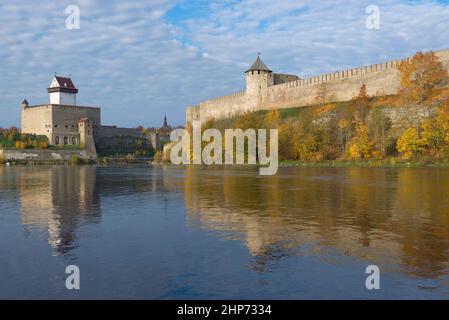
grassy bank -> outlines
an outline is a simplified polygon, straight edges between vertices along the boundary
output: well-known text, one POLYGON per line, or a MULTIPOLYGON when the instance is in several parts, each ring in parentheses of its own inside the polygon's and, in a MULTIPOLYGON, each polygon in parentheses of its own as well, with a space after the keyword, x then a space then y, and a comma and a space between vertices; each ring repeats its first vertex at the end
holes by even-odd
POLYGON ((151 162, 152 158, 140 158, 136 159, 128 157, 117 158, 107 157, 101 157, 97 159, 93 160, 89 159, 82 159, 78 157, 72 157, 72 159, 64 160, 10 160, 0 159, 0 166, 13 165, 11 166, 18 165, 95 165, 93 164, 102 165, 123 165, 130 164, 128 165, 141 164, 147 164, 151 162))
POLYGON ((399 160, 396 158, 388 158, 390 159, 357 161, 351 160, 332 160, 320 162, 304 162, 297 160, 283 160, 279 163, 279 167, 360 167, 383 168, 390 168, 413 167, 415 168, 424 167, 449 168, 449 162, 443 162, 431 163, 424 161, 417 160, 411 161, 399 160))

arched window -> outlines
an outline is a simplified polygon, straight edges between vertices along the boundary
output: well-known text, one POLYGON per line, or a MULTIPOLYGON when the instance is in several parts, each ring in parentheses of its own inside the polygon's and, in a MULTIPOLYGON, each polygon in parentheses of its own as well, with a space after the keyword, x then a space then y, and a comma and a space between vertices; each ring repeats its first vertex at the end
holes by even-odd
POLYGON ((68 138, 66 137, 63 138, 64 145, 67 145, 68 143, 68 138))
POLYGON ((59 136, 56 136, 55 139, 55 144, 58 145, 60 144, 60 141, 59 136))

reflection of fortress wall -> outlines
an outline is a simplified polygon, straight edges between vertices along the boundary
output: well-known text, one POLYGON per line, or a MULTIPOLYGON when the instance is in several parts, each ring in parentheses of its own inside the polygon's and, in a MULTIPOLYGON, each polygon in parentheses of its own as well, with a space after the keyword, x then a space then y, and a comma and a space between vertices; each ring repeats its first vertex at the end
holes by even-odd
MULTIPOLYGON (((302 79, 295 76, 272 74, 258 57, 259 63, 256 59, 256 68, 246 73, 247 81, 247 90, 202 102, 197 107, 189 107, 186 112, 186 119, 188 123, 195 118, 205 121, 212 118, 217 119, 227 118, 241 112, 306 106, 314 104, 321 85, 325 83, 328 96, 332 97, 332 101, 346 101, 357 95, 362 84, 366 85, 368 95, 373 96, 396 94, 399 84, 398 67, 402 60, 397 60, 320 75, 302 79)), ((435 52, 445 68, 449 70, 449 50, 435 52)))
MULTIPOLYGON (((416 275, 429 273, 440 274, 448 267, 449 242, 443 245, 442 241, 449 238, 449 211, 440 205, 447 202, 448 181, 443 181, 438 193, 432 184, 433 178, 423 184, 422 175, 426 173, 406 169, 392 170, 367 170, 363 168, 329 169, 317 168, 301 169, 301 174, 293 174, 289 177, 283 176, 260 177, 235 173, 232 169, 223 169, 223 174, 209 177, 193 167, 186 167, 185 172, 185 202, 189 221, 210 230, 222 231, 224 236, 243 241, 252 255, 265 261, 277 250, 276 256, 287 254, 291 249, 307 243, 319 243, 321 250, 334 250, 359 258, 406 266, 409 272, 416 275), (433 222, 423 229, 425 221, 433 222)), ((438 172, 431 171, 432 175, 438 176, 438 172)), ((319 250, 313 246, 310 250, 319 250)))

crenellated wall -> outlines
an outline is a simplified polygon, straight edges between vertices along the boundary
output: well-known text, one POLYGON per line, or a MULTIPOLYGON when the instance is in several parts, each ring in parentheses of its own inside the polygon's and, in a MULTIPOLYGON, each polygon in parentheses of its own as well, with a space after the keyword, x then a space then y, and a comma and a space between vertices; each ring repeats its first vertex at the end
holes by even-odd
MULTIPOLYGON (((212 118, 217 119, 223 119, 242 112, 272 109, 306 106, 316 103, 316 98, 324 82, 329 101, 347 101, 357 95, 362 85, 366 85, 368 95, 375 96, 393 94, 397 92, 399 84, 399 74, 398 67, 402 61, 411 59, 407 58, 335 72, 297 80, 291 75, 285 79, 293 80, 286 83, 271 85, 266 88, 262 88, 260 97, 255 97, 253 92, 242 91, 229 95, 205 101, 196 106, 187 108, 186 113, 186 123, 194 119, 205 121, 212 118)), ((449 70, 449 49, 435 52, 445 68, 449 70)))
POLYGON ((229 117, 235 114, 243 112, 248 110, 246 100, 246 92, 244 91, 233 93, 233 94, 205 101, 200 103, 199 108, 199 115, 201 121, 206 121, 211 118, 220 119, 229 117))

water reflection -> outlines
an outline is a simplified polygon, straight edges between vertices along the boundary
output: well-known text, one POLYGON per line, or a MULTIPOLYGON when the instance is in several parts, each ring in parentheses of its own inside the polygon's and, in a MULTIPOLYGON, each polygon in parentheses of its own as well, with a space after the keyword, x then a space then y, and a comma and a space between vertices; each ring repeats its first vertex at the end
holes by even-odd
MULTIPOLYGON (((127 167, 55 166, 50 168, 34 167, 0 168, 0 194, 5 198, 1 201, 12 201, 16 195, 19 203, 21 223, 26 234, 45 229, 47 239, 55 255, 71 254, 84 236, 78 232, 81 226, 102 225, 103 213, 117 214, 116 206, 129 206, 128 214, 134 214, 133 205, 154 215, 164 215, 171 209, 185 206, 187 225, 190 229, 213 231, 215 237, 243 242, 251 256, 251 268, 263 272, 272 270, 280 259, 310 253, 328 263, 333 251, 391 270, 424 278, 447 276, 449 267, 449 170, 437 169, 306 168, 281 168, 276 176, 259 176, 257 168, 201 167, 127 167)), ((186 250, 192 250, 194 244, 185 243, 186 250)), ((133 237, 133 230, 128 230, 129 237, 133 237)), ((172 227, 176 236, 175 223, 172 227)))
POLYGON ((96 168, 88 166, 79 167, 65 166, 55 166, 49 169, 42 168, 24 167, 19 170, 15 171, 15 183, 20 194, 20 201, 21 221, 26 232, 31 232, 35 228, 46 228, 48 233, 48 242, 56 255, 67 253, 76 246, 76 230, 78 225, 86 222, 97 223, 101 216, 101 208, 99 204, 99 196, 96 190, 96 168))
POLYGON ((251 172, 233 169, 200 169, 188 166, 185 175, 185 200, 190 223, 199 222, 202 227, 211 230, 219 230, 226 238, 243 240, 254 258, 254 268, 264 270, 268 262, 297 253, 302 244, 315 244, 310 247, 302 246, 313 253, 324 257, 327 250, 336 249, 341 253, 408 273, 419 277, 436 277, 448 274, 449 267, 449 171, 441 169, 380 169, 358 168, 306 168, 281 170, 279 175, 268 177, 258 176, 256 171, 251 172))

